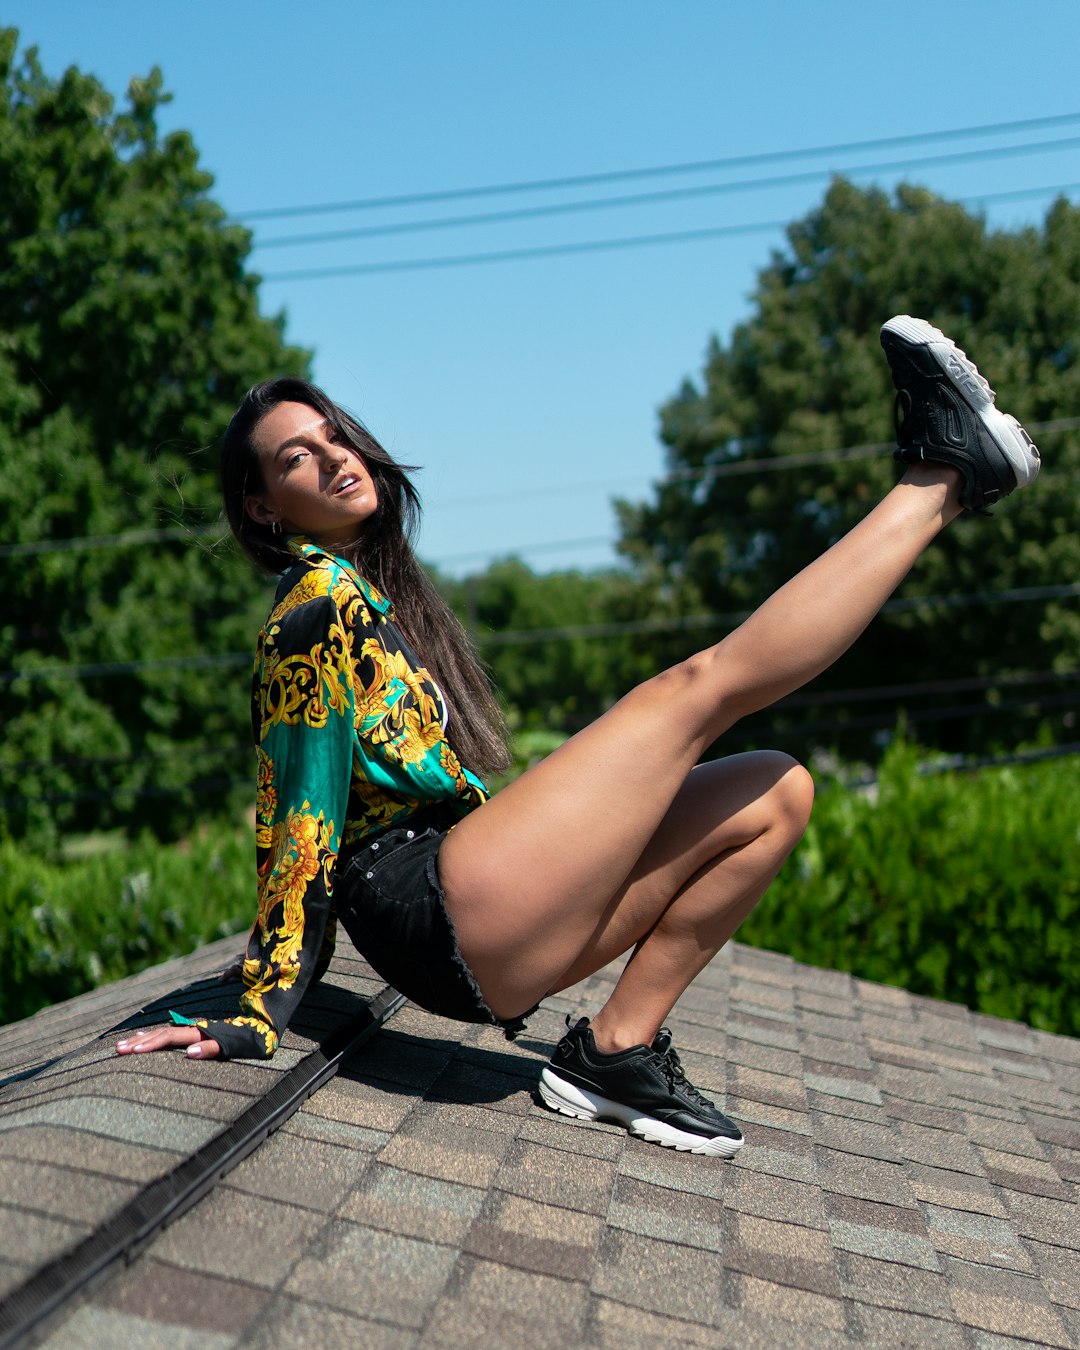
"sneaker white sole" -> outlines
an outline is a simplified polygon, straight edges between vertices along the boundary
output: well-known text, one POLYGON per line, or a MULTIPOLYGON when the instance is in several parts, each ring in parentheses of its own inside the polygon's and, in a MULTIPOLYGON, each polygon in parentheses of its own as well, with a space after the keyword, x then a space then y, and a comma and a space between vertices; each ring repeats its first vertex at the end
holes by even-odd
POLYGON ((1013 471, 1017 488, 1026 486, 1038 475, 1041 464, 1040 455, 1030 436, 1016 418, 997 409, 994 403, 994 392, 975 365, 959 347, 940 330, 924 320, 900 314, 883 325, 882 331, 891 332, 911 343, 928 347, 943 371, 964 400, 981 421, 1013 471))
POLYGON ((681 1130, 655 1118, 636 1111, 632 1108, 577 1086, 559 1077, 548 1066, 543 1070, 539 1086, 540 1095, 547 1106, 564 1115, 584 1120, 611 1119, 625 1126, 631 1134, 666 1147, 701 1155, 731 1157, 740 1149, 744 1141, 723 1136, 706 1137, 681 1130))

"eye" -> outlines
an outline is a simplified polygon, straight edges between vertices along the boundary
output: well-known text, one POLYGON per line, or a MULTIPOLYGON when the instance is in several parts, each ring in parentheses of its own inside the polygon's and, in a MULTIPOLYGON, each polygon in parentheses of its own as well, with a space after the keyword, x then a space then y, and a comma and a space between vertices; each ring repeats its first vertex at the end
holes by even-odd
POLYGON ((293 468, 302 461, 306 454, 306 451, 300 449, 295 451, 287 457, 284 466, 286 470, 293 468))

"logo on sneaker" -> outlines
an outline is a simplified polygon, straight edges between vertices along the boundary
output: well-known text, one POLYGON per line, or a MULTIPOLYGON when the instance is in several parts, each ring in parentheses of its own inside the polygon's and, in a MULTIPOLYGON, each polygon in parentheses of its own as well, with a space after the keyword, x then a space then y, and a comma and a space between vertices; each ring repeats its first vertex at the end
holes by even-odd
POLYGON ((949 353, 947 360, 947 372, 956 385, 964 392, 974 397, 979 394, 979 386, 967 368, 955 353, 949 353))

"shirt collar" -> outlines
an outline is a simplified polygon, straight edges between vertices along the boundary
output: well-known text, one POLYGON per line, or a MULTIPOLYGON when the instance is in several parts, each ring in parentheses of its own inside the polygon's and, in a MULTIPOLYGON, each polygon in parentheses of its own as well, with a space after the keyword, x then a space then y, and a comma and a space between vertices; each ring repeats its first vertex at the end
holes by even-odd
POLYGON ((326 559, 346 573, 362 593, 367 604, 381 614, 389 614, 392 609, 392 602, 362 576, 350 562, 338 555, 301 535, 288 535, 285 540, 287 548, 298 557, 316 564, 326 559))

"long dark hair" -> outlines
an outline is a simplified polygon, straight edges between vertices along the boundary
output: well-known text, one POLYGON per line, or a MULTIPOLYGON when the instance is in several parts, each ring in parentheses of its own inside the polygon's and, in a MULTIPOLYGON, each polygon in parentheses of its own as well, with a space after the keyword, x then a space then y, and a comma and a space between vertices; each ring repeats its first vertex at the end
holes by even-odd
POLYGON ((234 536, 259 568, 272 574, 282 573, 297 561, 281 536, 247 514, 246 499, 266 488, 253 435, 260 420, 280 402, 300 402, 322 414, 338 437, 361 455, 376 487, 378 507, 362 526, 354 543, 333 549, 392 601, 396 618, 408 641, 446 695, 449 711, 446 738, 464 765, 481 774, 497 773, 509 766, 505 722, 486 673, 474 651, 467 634, 420 565, 411 546, 420 520, 420 498, 408 475, 413 466, 398 464, 358 420, 334 403, 320 388, 298 378, 282 377, 261 382, 248 391, 229 424, 221 443, 221 477, 225 512, 234 536))

